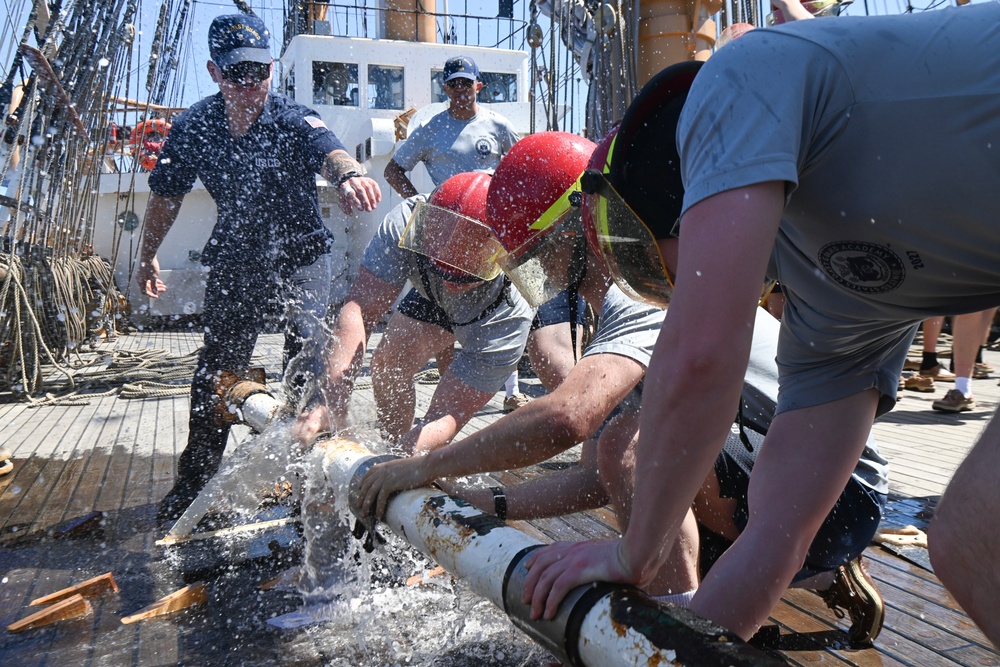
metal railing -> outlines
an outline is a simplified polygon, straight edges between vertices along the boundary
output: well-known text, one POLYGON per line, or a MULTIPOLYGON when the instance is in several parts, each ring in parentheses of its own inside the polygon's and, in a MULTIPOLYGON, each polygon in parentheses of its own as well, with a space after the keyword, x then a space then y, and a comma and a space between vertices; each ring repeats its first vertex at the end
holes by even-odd
POLYGON ((525 48, 527 21, 505 17, 404 10, 369 6, 362 4, 345 4, 305 1, 290 5, 284 32, 283 50, 295 35, 326 34, 349 37, 380 38, 385 16, 390 13, 433 16, 436 24, 436 42, 466 46, 478 46, 516 50, 525 48), (327 28, 330 32, 317 32, 317 28, 327 28))

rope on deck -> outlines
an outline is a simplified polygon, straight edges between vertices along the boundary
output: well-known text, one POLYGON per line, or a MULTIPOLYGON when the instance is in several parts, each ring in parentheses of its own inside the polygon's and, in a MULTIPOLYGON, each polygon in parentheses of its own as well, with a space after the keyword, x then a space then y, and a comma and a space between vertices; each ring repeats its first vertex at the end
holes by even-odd
POLYGON ((94 360, 90 365, 108 363, 105 369, 84 373, 77 368, 78 374, 61 391, 48 393, 42 398, 28 398, 30 407, 57 405, 85 405, 91 400, 116 395, 124 399, 162 397, 188 394, 197 361, 197 351, 183 356, 175 356, 162 349, 148 349, 139 351, 121 350, 112 350, 110 361, 104 356, 94 360), (107 391, 99 392, 92 391, 107 386, 107 391))

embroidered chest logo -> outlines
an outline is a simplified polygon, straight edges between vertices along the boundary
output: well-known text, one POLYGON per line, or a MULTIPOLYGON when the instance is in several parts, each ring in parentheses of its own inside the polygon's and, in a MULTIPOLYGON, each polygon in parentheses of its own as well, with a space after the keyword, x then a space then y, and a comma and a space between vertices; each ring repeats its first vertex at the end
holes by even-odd
POLYGON ((492 154, 493 150, 491 141, 487 138, 484 137, 477 140, 475 146, 476 150, 481 156, 486 157, 492 154))
POLYGON ((254 157, 254 165, 259 168, 280 168, 281 164, 279 159, 274 157, 254 157))
POLYGON ((899 256, 889 248, 871 243, 858 241, 838 241, 826 245, 819 251, 819 261, 827 275, 846 288, 859 293, 868 294, 886 293, 899 287, 905 278, 905 267, 899 256))

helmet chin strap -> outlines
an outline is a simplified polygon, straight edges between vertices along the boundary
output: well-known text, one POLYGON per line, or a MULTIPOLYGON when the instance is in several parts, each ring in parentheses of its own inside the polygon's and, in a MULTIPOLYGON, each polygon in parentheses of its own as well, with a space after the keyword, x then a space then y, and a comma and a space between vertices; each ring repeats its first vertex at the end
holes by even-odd
POLYGON ((586 252, 586 241, 581 224, 577 224, 578 232, 573 238, 573 246, 571 260, 567 270, 568 280, 567 294, 570 317, 570 333, 574 364, 578 361, 577 356, 577 315, 579 300, 579 289, 586 274, 587 269, 586 252))

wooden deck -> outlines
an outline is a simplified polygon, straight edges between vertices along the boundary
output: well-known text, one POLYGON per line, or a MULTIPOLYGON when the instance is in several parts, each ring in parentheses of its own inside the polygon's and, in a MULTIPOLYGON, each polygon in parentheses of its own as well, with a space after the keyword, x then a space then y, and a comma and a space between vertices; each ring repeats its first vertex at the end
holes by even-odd
MULTIPOLYGON (((166 618, 125 626, 119 620, 184 585, 183 576, 155 543, 155 505, 172 484, 175 461, 186 440, 188 396, 180 395, 130 400, 91 391, 79 405, 53 405, 30 408, 19 402, 0 402, 0 444, 14 451, 14 472, 0 478, 0 622, 5 626, 30 614, 28 601, 111 570, 121 587, 120 594, 94 601, 94 616, 16 635, 0 630, 0 665, 383 664, 382 658, 344 658, 312 630, 281 633, 265 625, 266 618, 294 610, 300 600, 288 592, 260 593, 258 573, 236 570, 218 575, 206 606, 166 618), (73 523, 92 518, 73 532, 73 523)), ((867 551, 870 568, 887 602, 885 629, 872 648, 852 649, 844 632, 847 623, 834 617, 814 593, 790 590, 772 616, 781 631, 780 651, 792 665, 999 665, 1000 657, 924 566, 926 552, 913 551, 909 561, 874 545, 867 551)), ((892 497, 886 524, 925 526, 952 473, 992 413, 1000 394, 996 379, 974 381, 978 409, 952 417, 931 412, 930 403, 949 387, 939 388, 933 395, 904 392, 897 408, 875 427, 883 453, 890 459, 892 497)), ((614 517, 607 509, 518 526, 543 539, 577 539, 608 534, 614 517)), ((176 356, 189 355, 201 342, 191 333, 146 332, 123 336, 102 351, 164 349, 176 356)), ((507 650, 486 659, 448 655, 415 658, 410 664, 545 664, 546 656, 507 650)), ((277 374, 281 348, 278 336, 263 336, 256 352, 273 379, 277 374)), ((500 413, 502 392, 466 428, 472 431, 496 419, 500 413)), ((371 412, 370 390, 359 391, 354 409, 371 412)), ((425 408, 433 385, 419 386, 418 410, 425 408)), ((539 473, 535 470, 504 473, 502 482, 539 473)), ((537 395, 541 389, 533 378, 522 378, 522 387, 537 395)), ((987 360, 1000 367, 1000 352, 987 352, 987 360)))

